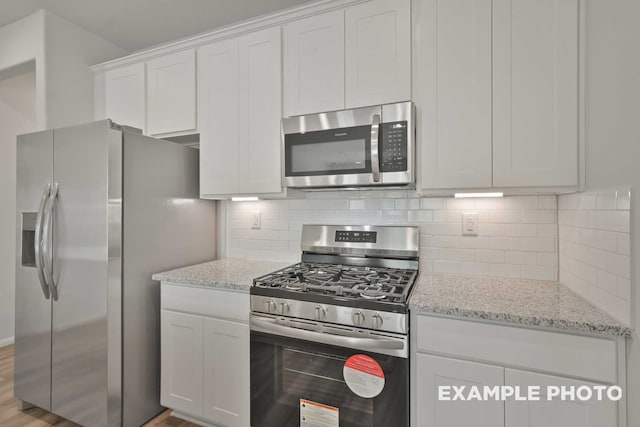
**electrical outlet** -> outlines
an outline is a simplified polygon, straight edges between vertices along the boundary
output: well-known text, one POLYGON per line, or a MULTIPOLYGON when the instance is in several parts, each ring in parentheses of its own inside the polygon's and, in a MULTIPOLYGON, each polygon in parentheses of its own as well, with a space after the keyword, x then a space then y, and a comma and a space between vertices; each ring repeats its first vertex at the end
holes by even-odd
POLYGON ((254 229, 260 229, 261 227, 261 212, 259 211, 253 211, 252 214, 252 223, 251 228, 254 229))
POLYGON ((478 236, 478 212, 464 212, 462 215, 462 235, 469 236, 478 236))

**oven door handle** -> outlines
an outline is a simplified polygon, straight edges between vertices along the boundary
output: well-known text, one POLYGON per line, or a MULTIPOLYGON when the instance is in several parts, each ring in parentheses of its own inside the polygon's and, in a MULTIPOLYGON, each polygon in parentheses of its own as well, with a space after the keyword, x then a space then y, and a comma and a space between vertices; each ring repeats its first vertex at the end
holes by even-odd
POLYGON ((407 351, 405 341, 398 339, 388 339, 381 336, 380 338, 364 338, 330 334, 289 327, 277 323, 277 319, 252 316, 250 322, 252 331, 271 333, 291 338, 305 340, 324 344, 370 351, 379 353, 395 355, 402 357, 407 357, 407 351))

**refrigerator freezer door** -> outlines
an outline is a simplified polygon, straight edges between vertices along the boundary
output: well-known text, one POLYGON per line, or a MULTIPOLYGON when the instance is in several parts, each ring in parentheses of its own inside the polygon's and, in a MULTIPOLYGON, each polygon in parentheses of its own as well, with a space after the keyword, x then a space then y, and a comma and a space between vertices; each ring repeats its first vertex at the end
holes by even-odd
POLYGON ((36 217, 41 204, 44 189, 53 181, 53 131, 45 131, 18 137, 17 150, 17 232, 16 285, 15 302, 16 306, 15 323, 15 374, 14 393, 17 398, 47 410, 51 410, 51 300, 46 298, 42 285, 39 279, 36 263, 22 259, 35 257, 38 252, 35 248, 35 238, 36 227, 23 224, 25 220, 36 217))
POLYGON ((111 128, 108 120, 84 125, 54 130, 54 185, 58 184, 58 200, 53 213, 53 277, 58 293, 52 312, 52 355, 51 402, 52 412, 85 426, 120 425, 121 413, 109 414, 109 370, 108 357, 110 350, 120 350, 120 335, 109 337, 108 306, 108 294, 112 285, 119 293, 120 279, 109 282, 109 256, 119 257, 119 250, 110 253, 110 245, 119 245, 121 214, 119 193, 111 200, 115 207, 110 207, 110 186, 120 187, 122 162, 122 133, 111 128), (110 182, 109 168, 117 168, 115 182, 110 182))

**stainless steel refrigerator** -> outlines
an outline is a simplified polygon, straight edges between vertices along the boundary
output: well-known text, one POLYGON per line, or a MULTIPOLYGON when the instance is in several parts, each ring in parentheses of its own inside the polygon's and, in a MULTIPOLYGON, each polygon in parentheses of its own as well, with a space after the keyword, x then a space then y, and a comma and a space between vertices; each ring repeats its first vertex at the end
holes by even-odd
POLYGON ((151 138, 106 120, 84 125, 45 131, 19 136, 17 144, 17 236, 15 348, 15 395, 22 407, 37 406, 88 427, 109 426, 139 426, 162 410, 159 397, 160 383, 159 284, 150 278, 153 273, 215 258, 215 202, 199 199, 198 150, 151 138))

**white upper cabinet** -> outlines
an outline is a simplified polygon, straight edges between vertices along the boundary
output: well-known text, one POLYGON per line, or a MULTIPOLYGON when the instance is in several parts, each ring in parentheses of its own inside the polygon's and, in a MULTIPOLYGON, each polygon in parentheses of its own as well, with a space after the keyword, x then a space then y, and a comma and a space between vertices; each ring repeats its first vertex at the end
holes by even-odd
POLYGON ((493 0, 493 127, 494 187, 578 186, 579 110, 579 0, 493 0))
POLYGON ((284 116, 289 116, 344 109, 345 101, 344 10, 314 16, 289 23, 283 28, 284 60, 283 78, 284 83, 283 92, 284 116))
POLYGON ((196 73, 195 52, 194 48, 148 60, 147 65, 147 134, 152 135, 159 135, 171 133, 184 133, 196 131, 196 73))
POLYGON ((580 98, 579 63, 581 15, 579 8, 580 0, 421 0, 416 5, 416 42, 415 99, 420 115, 418 133, 420 144, 419 184, 424 194, 432 190, 460 190, 477 188, 526 189, 533 191, 550 191, 579 188, 579 126, 580 98))
POLYGON ((492 140, 491 117, 492 100, 491 87, 491 0, 422 0, 421 5, 421 26, 418 56, 420 73, 416 76, 421 87, 422 113, 419 135, 422 141, 421 162, 421 186, 426 189, 485 188, 492 186, 492 140))
POLYGON ((145 84, 145 63, 139 63, 108 70, 104 74, 104 98, 105 118, 109 118, 119 124, 126 125, 141 129, 145 132, 146 111, 145 84))
POLYGON ((282 192, 281 179, 281 146, 280 123, 282 116, 281 81, 281 31, 280 26, 243 35, 239 39, 239 143, 240 169, 240 192, 248 194, 267 193, 278 193, 282 192))
POLYGON ((238 67, 238 39, 232 39, 215 43, 199 48, 197 52, 198 69, 198 119, 200 135, 200 192, 202 196, 211 195, 233 194, 239 192, 239 152, 238 67))
POLYGON ((345 10, 345 70, 346 108, 407 101, 411 99, 411 0, 374 0, 350 7, 345 10))
POLYGON ((210 44, 198 49, 198 116, 200 135, 200 196, 213 198, 237 195, 281 194, 281 149, 280 122, 282 114, 281 87, 281 43, 280 28, 276 27, 247 34, 240 37, 210 44))

